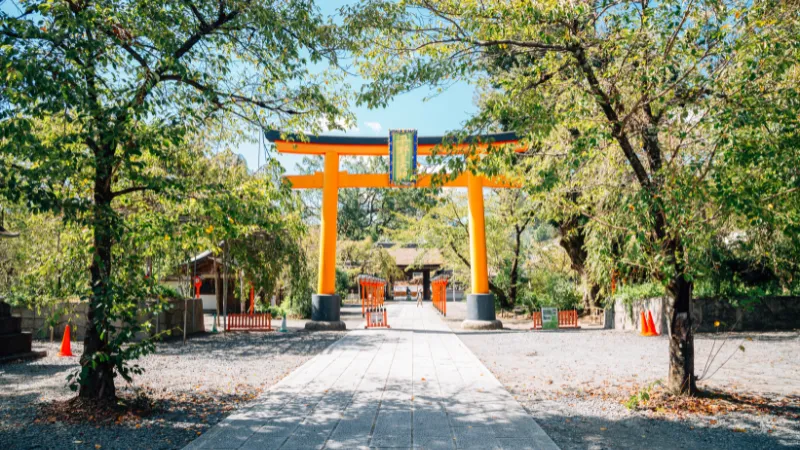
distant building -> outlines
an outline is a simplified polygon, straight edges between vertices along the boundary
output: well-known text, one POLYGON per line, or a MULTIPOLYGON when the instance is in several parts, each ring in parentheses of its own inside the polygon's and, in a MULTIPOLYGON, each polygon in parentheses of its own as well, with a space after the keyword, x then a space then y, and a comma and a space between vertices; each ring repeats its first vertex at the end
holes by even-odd
POLYGON ((420 279, 423 291, 423 298, 427 300, 431 299, 430 279, 441 271, 444 264, 444 259, 441 253, 438 249, 421 248, 413 244, 399 246, 392 243, 378 243, 377 245, 384 248, 395 260, 397 267, 404 271, 407 276, 406 282, 399 282, 395 283, 395 290, 403 289, 410 284, 407 282, 415 278, 420 279))
MULTIPOLYGON (((210 250, 197 255, 186 263, 179 266, 175 274, 169 276, 162 281, 164 285, 184 291, 191 285, 190 297, 194 297, 195 289, 192 281, 195 276, 199 276, 202 282, 200 293, 204 311, 223 311, 223 293, 222 289, 224 276, 221 269, 221 257, 214 255, 210 250)), ((236 281, 231 277, 228 284, 228 295, 227 304, 229 312, 240 312, 239 293, 235 292, 236 281)))

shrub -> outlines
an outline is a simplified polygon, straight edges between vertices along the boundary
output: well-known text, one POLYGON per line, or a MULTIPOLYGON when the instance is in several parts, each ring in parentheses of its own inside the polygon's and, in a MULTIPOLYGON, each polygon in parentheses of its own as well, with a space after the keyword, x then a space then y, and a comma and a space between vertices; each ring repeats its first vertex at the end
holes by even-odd
POLYGON ((563 273, 544 270, 538 270, 531 273, 529 289, 524 298, 525 307, 534 310, 544 307, 554 307, 563 310, 580 308, 581 304, 581 296, 579 292, 577 282, 570 276, 563 273))

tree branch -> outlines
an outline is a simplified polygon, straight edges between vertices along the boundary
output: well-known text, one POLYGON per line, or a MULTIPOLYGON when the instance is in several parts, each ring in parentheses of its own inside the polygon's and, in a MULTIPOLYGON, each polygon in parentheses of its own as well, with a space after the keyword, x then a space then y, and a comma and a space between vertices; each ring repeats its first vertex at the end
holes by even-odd
POLYGON ((155 188, 151 186, 134 186, 128 188, 122 189, 118 191, 112 192, 112 198, 114 198, 125 195, 130 193, 143 191, 150 190, 155 190, 155 188))
POLYGON ((650 188, 651 181, 647 172, 642 163, 635 152, 627 134, 623 129, 622 124, 616 111, 612 105, 607 93, 603 90, 590 64, 582 47, 578 47, 572 52, 578 62, 580 67, 584 74, 592 92, 598 104, 611 124, 612 130, 612 136, 616 139, 629 162, 640 185, 646 188, 650 188))

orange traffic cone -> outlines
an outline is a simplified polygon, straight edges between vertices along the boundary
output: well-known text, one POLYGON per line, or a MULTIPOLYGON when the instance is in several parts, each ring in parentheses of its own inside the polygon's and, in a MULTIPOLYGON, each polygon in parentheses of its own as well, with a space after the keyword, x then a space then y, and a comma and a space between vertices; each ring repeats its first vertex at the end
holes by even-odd
POLYGON ((70 325, 66 325, 64 335, 63 335, 61 347, 58 355, 62 357, 74 356, 71 351, 70 329, 70 325))
POLYGON ((647 324, 653 336, 658 336, 659 334, 656 329, 651 312, 648 309, 647 318, 647 324))
POLYGON ((641 330, 640 334, 643 336, 653 336, 652 332, 649 327, 643 310, 642 312, 641 310, 640 315, 641 330))

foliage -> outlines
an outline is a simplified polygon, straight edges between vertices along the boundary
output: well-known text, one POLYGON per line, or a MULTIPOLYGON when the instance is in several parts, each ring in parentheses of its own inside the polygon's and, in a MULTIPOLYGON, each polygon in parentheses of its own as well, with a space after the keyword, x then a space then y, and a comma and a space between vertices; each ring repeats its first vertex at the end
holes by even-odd
POLYGON ((637 409, 641 405, 647 403, 651 397, 651 392, 653 388, 662 384, 661 380, 657 380, 631 395, 627 401, 623 403, 629 410, 637 409))
POLYGON ((341 243, 338 247, 337 259, 346 269, 349 274, 354 277, 360 275, 371 275, 386 279, 392 282, 405 277, 403 271, 397 267, 396 262, 386 249, 367 238, 361 241, 346 241, 341 243))
MULTIPOLYGON (((575 189, 560 197, 569 209, 588 217, 586 243, 592 251, 589 262, 595 279, 607 279, 614 268, 626 276, 635 269, 641 277, 663 283, 673 310, 669 389, 685 394, 695 392, 692 327, 689 311, 694 281, 707 271, 706 249, 720 228, 762 226, 768 235, 786 237, 797 250, 798 210, 798 153, 800 95, 797 64, 800 47, 795 38, 800 26, 795 10, 784 2, 736 0, 637 2, 465 2, 450 0, 396 2, 373 0, 352 9, 349 24, 374 44, 364 48, 362 72, 374 81, 362 87, 361 100, 371 106, 383 105, 391 96, 422 85, 443 88, 456 79, 475 79, 482 87, 481 112, 467 126, 467 132, 502 125, 528 136, 533 154, 542 163, 526 177, 533 186, 575 189)), ((494 174, 509 170, 515 159, 505 152, 495 152, 487 158, 450 158, 448 167, 494 174)))
POLYGON ((258 313, 270 313, 273 319, 282 318, 288 311, 280 306, 275 306, 267 304, 260 303, 256 303, 255 311, 258 313))
POLYGON ((664 287, 661 283, 653 282, 645 282, 647 283, 627 284, 623 284, 619 285, 615 293, 611 299, 623 302, 626 305, 630 305, 634 302, 640 300, 660 297, 664 297, 664 287))
MULTIPOLYGON (((340 238, 355 241, 370 239, 376 241, 402 227, 404 216, 417 216, 435 202, 428 189, 388 189, 366 188, 339 189, 337 230, 340 238)), ((343 170, 353 174, 388 173, 388 157, 343 157, 341 163, 343 170)), ((315 221, 320 217, 321 192, 317 190, 307 190, 301 193, 306 210, 306 220, 315 221)), ((300 173, 309 174, 322 170, 322 157, 306 157, 298 167, 300 173)))
POLYGON ((355 284, 352 278, 347 271, 342 270, 337 267, 335 274, 335 292, 342 300, 346 299, 352 288, 355 284))
POLYGON ((40 312, 47 311, 58 301, 67 298, 76 298, 86 294, 85 280, 88 275, 89 257, 88 246, 90 235, 87 229, 63 221, 52 213, 30 214, 24 207, 16 205, 6 205, 6 224, 19 232, 19 237, 12 239, 0 239, 0 296, 14 306, 23 306, 40 312))
MULTIPOLYGON (((522 299, 521 292, 524 288, 526 259, 530 252, 532 243, 530 228, 535 224, 533 215, 532 204, 525 201, 525 194, 519 190, 502 189, 488 196, 485 207, 487 256, 490 273, 496 274, 490 281, 490 289, 495 295, 501 308, 511 308, 522 299)), ((431 193, 432 205, 423 210, 424 214, 420 217, 416 214, 404 217, 404 226, 390 235, 399 242, 413 243, 423 248, 436 248, 441 252, 448 268, 453 271, 455 281, 468 285, 470 273, 468 214, 465 196, 461 193, 431 193)))
POLYGON ((91 253, 88 327, 79 377, 82 397, 106 400, 115 399, 114 372, 129 377, 126 362, 153 347, 131 343, 135 299, 149 294, 133 266, 127 268, 120 242, 145 249, 145 242, 133 242, 126 219, 127 197, 140 193, 139 207, 155 196, 178 197, 194 179, 192 153, 184 146, 193 132, 213 123, 225 122, 234 129, 241 125, 230 120, 236 117, 260 127, 275 126, 317 130, 322 122, 339 124, 348 102, 328 86, 329 77, 310 75, 306 63, 336 62, 338 47, 347 44, 335 25, 325 22, 311 2, 190 1, 158 6, 146 1, 121 2, 108 0, 94 2, 29 0, 20 2, 23 14, 0 21, 0 62, 4 75, 0 80, 0 193, 12 202, 28 204, 34 212, 47 211, 63 215, 66 221, 91 230, 91 253))
POLYGON ((580 302, 581 298, 578 292, 578 286, 574 279, 571 275, 560 272, 552 272, 544 270, 531 271, 528 289, 528 297, 526 301, 531 310, 536 310, 542 307, 554 307, 562 310, 581 309, 580 302))

